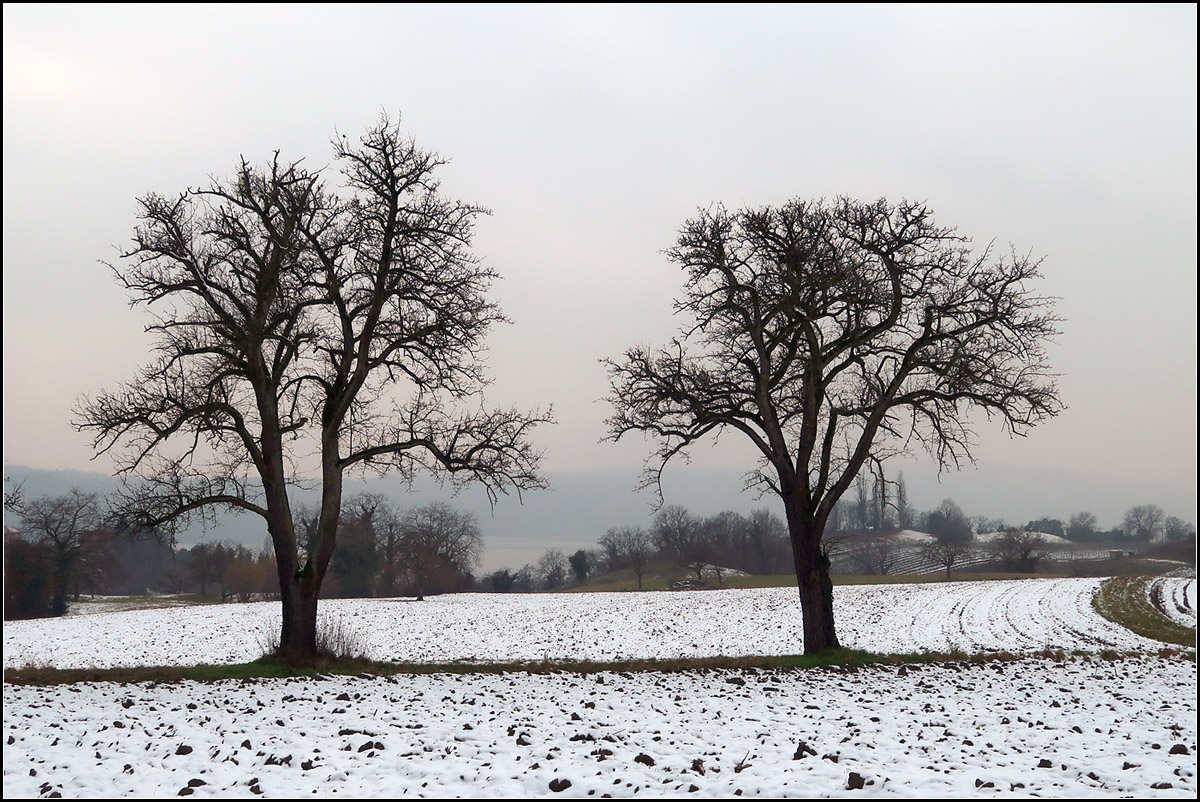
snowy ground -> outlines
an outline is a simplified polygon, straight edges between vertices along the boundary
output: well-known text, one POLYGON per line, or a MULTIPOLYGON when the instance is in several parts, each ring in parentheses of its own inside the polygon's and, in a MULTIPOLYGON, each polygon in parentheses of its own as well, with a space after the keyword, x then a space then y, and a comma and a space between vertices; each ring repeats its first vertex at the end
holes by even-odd
MULTIPOLYGON (((496 661, 556 659, 595 660, 790 654, 802 652, 800 607, 794 588, 675 593, 519 594, 468 594, 433 597, 422 603, 406 599, 322 601, 323 614, 354 632, 368 656, 378 660, 445 662, 457 660, 496 661)), ((881 652, 1077 649, 1155 650, 1160 646, 1098 616, 1090 601, 1101 580, 1089 578, 836 587, 837 626, 844 646, 881 652)), ((279 604, 266 602, 148 610, 7 623, 4 630, 4 666, 40 665, 63 668, 239 662, 255 659, 278 628, 279 604)), ((1170 578, 1164 592, 1190 580, 1170 578)))
POLYGON ((969 668, 942 666, 835 671, 516 675, 448 675, 143 685, 86 684, 45 690, 10 686, 5 689, 4 795, 11 797, 60 792, 65 796, 174 796, 193 783, 195 796, 347 797, 548 796, 566 780, 566 796, 855 796, 945 797, 1030 795, 1194 798, 1196 787, 1196 665, 1181 659, 1102 660, 1094 657, 1058 663, 1036 660, 969 668), (870 784, 851 790, 852 772, 870 784))
MULTIPOLYGON (((4 796, 269 796, 428 797, 629 796, 1196 797, 1196 664, 1181 658, 1090 658, 836 670, 657 673, 446 675, 142 684, 85 683, 47 688, 4 686, 4 796)), ((792 592, 763 590, 692 593, 439 597, 428 602, 368 601, 325 604, 363 636, 375 655, 406 659, 661 656, 797 652, 798 613, 792 592)), ((838 588, 839 625, 847 643, 887 652, 945 648, 950 639, 963 649, 1124 648, 1155 650, 1162 645, 1127 633, 1091 612, 1092 579, 838 588)), ((96 665, 234 660, 255 656, 261 628, 273 625, 275 605, 226 605, 218 607, 139 611, 5 625, 5 664, 96 665)))

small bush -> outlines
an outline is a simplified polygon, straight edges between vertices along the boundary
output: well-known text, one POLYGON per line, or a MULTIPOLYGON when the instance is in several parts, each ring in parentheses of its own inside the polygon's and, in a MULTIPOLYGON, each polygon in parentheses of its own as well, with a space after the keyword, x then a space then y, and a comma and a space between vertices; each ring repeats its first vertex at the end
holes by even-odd
POLYGON ((366 658, 366 648, 358 632, 341 616, 324 615, 318 618, 316 639, 318 651, 322 654, 337 660, 360 660, 366 658))

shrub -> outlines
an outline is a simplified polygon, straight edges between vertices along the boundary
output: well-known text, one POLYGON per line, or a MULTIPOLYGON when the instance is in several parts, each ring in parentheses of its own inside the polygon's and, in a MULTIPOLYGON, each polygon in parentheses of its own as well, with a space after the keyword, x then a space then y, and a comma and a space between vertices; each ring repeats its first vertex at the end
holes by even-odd
MULTIPOLYGON (((319 614, 317 622, 316 642, 318 658, 335 662, 349 662, 367 659, 367 651, 364 642, 356 630, 342 617, 329 614, 319 614)), ((266 656, 278 656, 280 651, 280 634, 278 629, 263 629, 259 639, 266 656)))

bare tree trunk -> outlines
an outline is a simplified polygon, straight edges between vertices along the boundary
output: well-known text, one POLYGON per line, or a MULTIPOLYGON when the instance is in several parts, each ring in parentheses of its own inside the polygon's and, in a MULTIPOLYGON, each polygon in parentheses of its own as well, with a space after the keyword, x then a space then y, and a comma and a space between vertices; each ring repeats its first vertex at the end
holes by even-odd
POLYGON ((55 556, 54 565, 54 579, 52 587, 52 592, 50 610, 52 616, 60 617, 65 615, 68 607, 67 598, 69 594, 68 588, 70 580, 70 575, 73 561, 70 555, 61 553, 55 556))
POLYGON ((291 581, 281 585, 282 619, 280 646, 280 656, 287 658, 311 658, 317 654, 317 600, 318 594, 307 579, 293 576, 291 581))
POLYGON ((320 584, 317 555, 310 554, 305 566, 299 566, 294 533, 286 521, 283 504, 276 514, 274 522, 268 526, 275 552, 282 613, 278 655, 285 659, 303 661, 317 656, 317 605, 320 584))
POLYGON ((307 660, 319 655, 317 636, 317 619, 319 591, 333 548, 331 541, 327 548, 322 548, 315 561, 311 562, 300 571, 291 570, 286 578, 280 570, 282 613, 280 655, 289 659, 307 660))
POLYGON ((815 548, 805 548, 793 540, 793 544, 803 622, 804 654, 814 654, 830 648, 840 648, 835 630, 833 608, 833 587, 829 572, 830 561, 815 548))
POLYGON ((276 505, 281 511, 277 527, 282 537, 272 536, 276 551, 281 593, 282 612, 280 655, 286 659, 309 660, 318 656, 317 629, 317 613, 319 592, 335 547, 342 500, 342 476, 336 461, 336 450, 330 447, 328 430, 324 435, 322 501, 314 554, 310 554, 304 567, 297 566, 295 535, 291 527, 285 493, 281 493, 282 503, 276 505), (287 555, 281 559, 281 552, 287 555))
POLYGON ((804 654, 815 654, 830 648, 839 648, 840 644, 835 631, 833 607, 833 584, 829 573, 830 561, 820 550, 822 534, 812 523, 807 523, 793 500, 785 498, 785 506, 802 609, 804 654))

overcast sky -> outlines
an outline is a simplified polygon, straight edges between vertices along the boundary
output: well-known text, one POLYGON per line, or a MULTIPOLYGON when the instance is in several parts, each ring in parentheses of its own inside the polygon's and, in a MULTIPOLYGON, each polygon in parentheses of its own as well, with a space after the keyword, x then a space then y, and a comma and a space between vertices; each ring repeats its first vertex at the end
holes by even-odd
MULTIPOLYGON (((649 449, 641 440, 602 445, 607 378, 598 360, 638 343, 662 344, 677 328, 670 309, 681 275, 662 257, 684 220, 715 201, 737 208, 831 195, 927 200, 940 222, 974 239, 1045 256, 1043 293, 1059 297, 1062 335, 1049 351, 1068 410, 1020 440, 980 423, 979 464, 1050 469, 1107 480, 1123 477, 1182 488, 1194 507, 1196 474, 1196 6, 602 6, 72 6, 4 4, 4 461, 39 468, 109 470, 69 424, 77 397, 130 379, 149 352, 143 322, 103 265, 133 233, 136 197, 151 191, 170 194, 232 172, 241 156, 260 162, 278 148, 286 158, 328 165, 334 131, 356 136, 390 111, 419 144, 453 160, 442 172, 444 192, 493 210, 477 231, 476 252, 504 276, 494 292, 513 323, 491 337, 492 402, 530 407, 553 403, 559 424, 537 432, 550 472, 638 466, 649 449)), ((750 468, 750 452, 729 435, 716 450, 697 450, 701 466, 750 468)))

